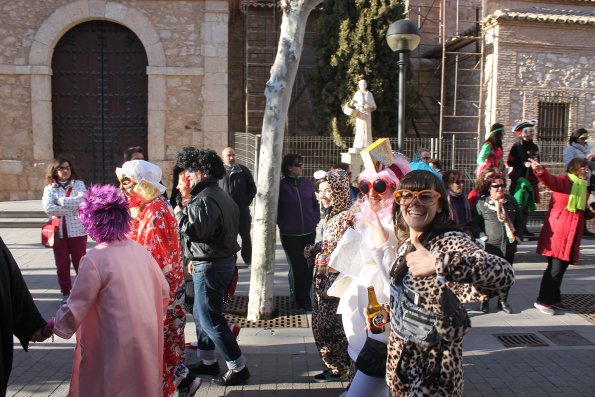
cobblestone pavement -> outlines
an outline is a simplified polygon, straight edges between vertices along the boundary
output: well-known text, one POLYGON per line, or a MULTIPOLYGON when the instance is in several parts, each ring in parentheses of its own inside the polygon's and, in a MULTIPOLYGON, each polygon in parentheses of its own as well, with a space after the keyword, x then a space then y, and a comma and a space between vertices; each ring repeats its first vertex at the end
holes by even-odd
MULTIPOLYGON (((534 254, 535 242, 520 245, 515 266, 517 281, 511 292, 510 301, 515 314, 509 315, 496 311, 493 301, 491 314, 479 315, 477 303, 469 305, 473 326, 464 341, 465 396, 595 396, 595 326, 577 314, 567 313, 554 316, 545 316, 532 307, 544 266, 543 259, 534 254), (544 347, 505 348, 493 335, 499 333, 532 333, 549 343, 544 347), (560 346, 549 340, 540 331, 576 331, 591 344, 579 346, 560 346)), ((339 396, 347 385, 338 383, 322 384, 314 383, 310 378, 323 369, 309 328, 277 328, 273 329, 243 328, 238 342, 247 358, 252 377, 247 385, 225 388, 212 384, 206 375, 197 396, 251 396, 339 396)), ((66 341, 56 337, 54 341, 34 344, 26 354, 15 339, 14 365, 8 388, 7 396, 67 396, 75 338, 66 341)), ((38 229, 0 229, 0 234, 17 260, 35 300, 44 316, 49 317, 57 310, 61 296, 58 289, 52 252, 40 246, 38 229)), ((563 284, 563 294, 595 294, 595 240, 583 240, 581 266, 569 268, 563 284)), ((282 250, 278 245, 276 254, 275 295, 287 295, 287 265, 282 250)), ((238 293, 247 296, 249 285, 249 270, 241 265, 238 293)), ((195 332, 190 322, 187 327, 187 339, 194 340, 195 332)), ((195 359, 189 352, 188 359, 191 364, 195 359)))

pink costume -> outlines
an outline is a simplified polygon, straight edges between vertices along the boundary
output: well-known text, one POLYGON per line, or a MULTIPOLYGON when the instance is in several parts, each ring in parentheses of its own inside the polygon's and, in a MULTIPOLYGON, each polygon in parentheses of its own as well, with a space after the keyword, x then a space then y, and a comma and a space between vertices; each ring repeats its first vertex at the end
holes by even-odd
POLYGON ((163 394, 161 380, 163 341, 163 321, 169 297, 169 286, 158 265, 149 252, 136 242, 127 239, 108 243, 102 243, 87 253, 81 260, 78 275, 67 303, 60 308, 56 314, 54 334, 68 340, 76 331, 77 337, 69 395, 73 397, 127 396, 159 397, 163 394))
POLYGON ((133 221, 129 237, 144 246, 154 257, 166 278, 169 285, 169 300, 167 306, 167 314, 164 325, 163 380, 163 397, 171 396, 175 391, 176 386, 186 377, 188 371, 184 365, 185 340, 184 331, 186 320, 186 314, 183 307, 185 286, 182 263, 182 254, 178 241, 177 222, 171 210, 161 195, 146 204, 140 206, 140 212, 133 221))

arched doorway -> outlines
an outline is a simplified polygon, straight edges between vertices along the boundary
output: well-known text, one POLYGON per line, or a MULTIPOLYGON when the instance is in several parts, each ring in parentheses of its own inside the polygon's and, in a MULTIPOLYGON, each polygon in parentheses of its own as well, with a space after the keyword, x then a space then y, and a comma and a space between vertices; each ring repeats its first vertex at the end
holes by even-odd
POLYGON ((66 153, 74 157, 78 169, 86 183, 111 183, 115 181, 115 168, 123 163, 122 153, 128 146, 140 146, 147 150, 147 57, 144 47, 136 35, 124 26, 109 21, 91 21, 77 25, 66 33, 56 45, 52 60, 52 88, 53 144, 55 156, 66 153))

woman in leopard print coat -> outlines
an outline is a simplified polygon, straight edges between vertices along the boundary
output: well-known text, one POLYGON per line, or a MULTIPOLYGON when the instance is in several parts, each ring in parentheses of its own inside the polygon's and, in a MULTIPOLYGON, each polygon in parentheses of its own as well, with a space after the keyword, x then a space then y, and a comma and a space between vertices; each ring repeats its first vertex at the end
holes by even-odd
POLYGON ((391 320, 395 320, 396 309, 399 299, 408 299, 396 292, 401 284, 409 297, 414 296, 418 306, 434 312, 437 316, 436 330, 440 336, 438 341, 427 349, 409 340, 400 339, 393 326, 389 337, 387 367, 387 380, 392 396, 463 396, 462 339, 469 327, 468 321, 462 321, 460 326, 449 326, 440 301, 448 287, 452 290, 471 285, 482 293, 495 296, 501 291, 507 291, 515 281, 512 266, 505 260, 481 250, 465 233, 450 227, 447 197, 443 184, 435 175, 427 171, 412 171, 402 180, 400 188, 395 194, 395 232, 401 244, 396 254, 387 249, 380 255, 383 264, 394 262, 391 272, 391 297, 390 312, 391 320))
POLYGON ((348 174, 342 169, 328 171, 326 178, 318 181, 321 205, 327 210, 327 214, 323 221, 323 242, 328 243, 328 251, 324 259, 320 253, 316 260, 316 272, 313 280, 314 298, 312 309, 312 329, 315 342, 326 370, 314 377, 314 381, 321 382, 347 380, 347 376, 351 363, 347 350, 347 340, 342 326, 341 317, 337 312, 338 298, 327 295, 327 291, 340 273, 328 266, 328 261, 332 252, 345 231, 350 203, 349 190, 350 183, 348 174))

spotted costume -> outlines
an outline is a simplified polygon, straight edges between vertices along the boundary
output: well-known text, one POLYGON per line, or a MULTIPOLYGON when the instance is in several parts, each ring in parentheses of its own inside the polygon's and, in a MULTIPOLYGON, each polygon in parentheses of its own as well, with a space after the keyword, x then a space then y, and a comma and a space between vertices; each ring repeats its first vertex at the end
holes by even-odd
MULTIPOLYGON (((514 281, 512 266, 502 258, 488 254, 477 246, 466 234, 456 231, 439 232, 425 247, 436 257, 436 275, 425 277, 412 277, 408 272, 402 280, 402 285, 419 296, 418 306, 437 314, 437 322, 436 329, 442 338, 434 345, 425 349, 412 342, 400 339, 392 329, 389 340, 387 367, 387 380, 392 396, 463 396, 462 339, 468 328, 463 325, 459 327, 447 327, 439 300, 445 290, 440 280, 442 276, 450 288, 455 290, 458 284, 471 284, 483 293, 493 296, 510 288, 514 281)), ((405 258, 410 249, 410 242, 408 241, 398 249, 395 264, 405 258)), ((395 279, 391 277, 391 284, 395 287, 395 279)))
MULTIPOLYGON (((351 361, 347 352, 347 340, 342 325, 341 316, 336 312, 340 299, 326 295, 327 291, 340 273, 333 271, 322 271, 316 273, 313 280, 314 294, 314 301, 312 307, 312 327, 313 335, 324 365, 332 375, 340 375, 349 371, 351 361)), ((329 254, 333 251, 344 232, 349 206, 349 178, 344 170, 332 170, 326 175, 332 192, 332 202, 328 213, 324 220, 323 240, 327 242, 329 254)))

